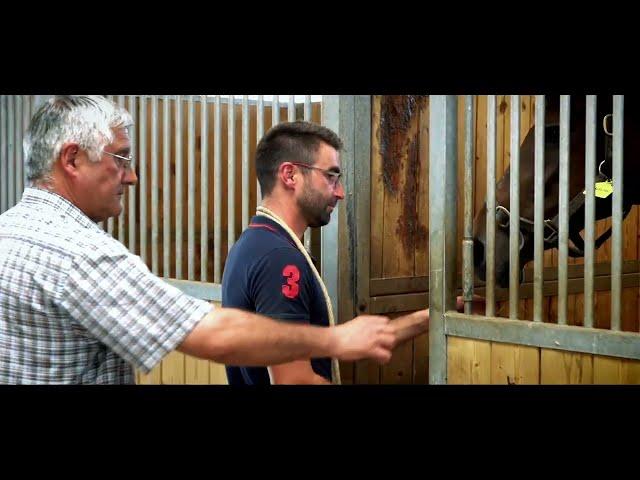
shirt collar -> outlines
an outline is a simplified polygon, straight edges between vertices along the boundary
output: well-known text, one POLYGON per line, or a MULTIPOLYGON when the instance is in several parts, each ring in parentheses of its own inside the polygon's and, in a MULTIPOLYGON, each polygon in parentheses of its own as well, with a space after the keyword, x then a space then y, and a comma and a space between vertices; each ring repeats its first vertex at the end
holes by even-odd
POLYGON ((99 228, 97 224, 93 221, 76 206, 71 202, 57 193, 34 187, 26 187, 22 197, 22 202, 29 204, 44 204, 49 208, 56 211, 62 218, 68 217, 70 218, 85 228, 99 228))

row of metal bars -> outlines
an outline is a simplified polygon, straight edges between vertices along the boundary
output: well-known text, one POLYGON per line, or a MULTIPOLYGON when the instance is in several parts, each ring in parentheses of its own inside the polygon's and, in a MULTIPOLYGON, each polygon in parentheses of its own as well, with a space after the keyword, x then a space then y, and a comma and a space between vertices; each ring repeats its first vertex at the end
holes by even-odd
POLYGON ((0 100, 0 213, 5 211, 20 200, 24 187, 27 183, 26 178, 27 174, 23 160, 23 137, 33 112, 33 97, 26 95, 1 95, 0 100))
MULTIPOLYGON (((220 96, 163 96, 163 133, 158 130, 158 96, 128 96, 128 111, 132 114, 134 123, 139 123, 139 139, 135 129, 131 129, 132 150, 138 165, 139 188, 146 193, 148 181, 151 185, 151 197, 140 196, 140 220, 136 220, 136 196, 128 194, 128 249, 135 253, 137 229, 140 236, 140 258, 151 267, 152 272, 159 275, 159 222, 158 201, 160 160, 162 160, 163 176, 163 276, 170 277, 171 258, 182 259, 183 231, 182 209, 175 208, 175 251, 170 253, 170 216, 171 200, 170 177, 170 155, 174 155, 176 167, 175 205, 179 207, 184 201, 182 163, 184 159, 182 148, 182 101, 187 100, 187 197, 188 205, 187 228, 188 235, 187 250, 187 280, 195 280, 195 212, 196 198, 195 113, 194 102, 214 102, 214 170, 219 173, 222 165, 221 144, 221 103, 227 101, 229 105, 236 105, 234 95, 222 100, 220 96), (147 118, 145 114, 137 118, 137 112, 147 112, 147 101, 151 108, 151 173, 147 172, 147 118), (169 98, 175 101, 174 151, 170 151, 169 114, 169 98), (151 201, 151 253, 147 252, 147 201, 151 201), (163 145, 163 159, 158 157, 158 146, 161 135, 163 145)), ((0 171, 2 179, 0 186, 0 214, 19 201, 26 183, 22 155, 22 138, 32 114, 32 96, 2 96, 0 107, 0 171)), ((251 141, 258 142, 264 134, 265 105, 264 96, 257 97, 257 125, 256 138, 249 139, 249 122, 250 116, 248 95, 241 97, 242 134, 242 227, 246 229, 251 216, 249 210, 249 146, 251 141)), ((207 245, 208 225, 208 135, 201 135, 200 163, 201 167, 201 202, 200 281, 206 281, 209 253, 207 245)), ((236 214, 235 195, 236 160, 235 141, 235 108, 228 108, 228 196, 227 200, 228 226, 227 242, 229 250, 236 240, 235 221, 236 214)), ((222 177, 216 174, 214 186, 214 201, 213 224, 214 240, 213 259, 214 283, 221 283, 221 239, 222 177)), ((118 239, 124 244, 124 211, 117 219, 109 218, 102 227, 113 235, 115 222, 118 222, 118 239)), ((278 96, 272 96, 272 126, 280 123, 280 104, 278 96)), ((295 97, 290 94, 287 109, 287 121, 296 121, 295 97)), ((306 95, 304 99, 303 120, 312 121, 311 95, 306 95)), ((209 113, 207 108, 201 108, 201 131, 208 131, 209 113)), ((121 106, 125 106, 125 95, 106 96, 121 106)), ((181 261, 177 261, 175 279, 184 278, 181 261)), ((307 229, 304 238, 305 248, 311 249, 311 231, 307 229)), ((257 199, 261 188, 257 184, 257 199)))
MULTIPOLYGON (((611 330, 619 331, 621 327, 623 184, 623 125, 624 96, 613 95, 613 133, 612 172, 613 180, 611 262, 611 330)), ((559 236, 558 259, 558 324, 567 325, 569 194, 569 142, 570 96, 564 95, 560 98, 559 236)), ((474 96, 465 96, 465 162, 464 189, 463 290, 466 315, 471 313, 473 289, 473 164, 475 156, 473 149, 474 96)), ((495 222, 496 200, 495 192, 496 178, 496 95, 487 98, 487 191, 486 316, 495 316, 495 222)), ((512 108, 510 122, 511 128, 510 151, 510 236, 509 317, 517 320, 519 295, 519 180, 520 108, 512 108)), ((535 185, 534 216, 534 322, 542 322, 544 231, 544 128, 535 128, 535 162, 534 181, 535 185)), ((593 311, 594 277, 595 201, 593 194, 587 194, 585 200, 584 310, 584 326, 590 328, 594 325, 593 311)), ((594 192, 596 163, 596 96, 588 95, 586 101, 585 192, 594 192)), ((545 113, 545 96, 535 96, 535 126, 544 125, 545 113)), ((520 105, 520 95, 512 95, 511 106, 520 105)))

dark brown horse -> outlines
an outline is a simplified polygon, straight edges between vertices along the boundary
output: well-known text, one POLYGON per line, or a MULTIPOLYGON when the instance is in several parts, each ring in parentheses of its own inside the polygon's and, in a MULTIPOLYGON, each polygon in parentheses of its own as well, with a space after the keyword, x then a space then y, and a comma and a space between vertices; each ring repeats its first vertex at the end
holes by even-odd
MULTIPOLYGON (((545 249, 557 248, 557 221, 559 198, 559 97, 546 97, 544 175, 545 190, 544 205, 544 219, 551 220, 545 228, 545 249)), ((534 257, 533 227, 534 209, 534 140, 535 130, 531 128, 520 145, 520 268, 524 267, 534 257)), ((640 100, 626 96, 624 103, 624 129, 623 148, 624 164, 623 211, 625 216, 634 204, 640 204, 640 189, 633 186, 640 173, 640 135, 640 100)), ((569 200, 578 200, 585 188, 585 134, 586 96, 571 96, 569 145, 570 153, 569 200)), ((509 254, 510 168, 496 185, 496 227, 495 272, 497 285, 506 289, 509 284, 509 254)), ((612 112, 612 95, 597 97, 596 128, 596 169, 600 166, 602 173, 611 179, 611 137, 604 131, 603 120, 607 123, 607 130, 611 130, 611 117, 604 118, 612 112)), ((474 219, 474 261, 476 273, 481 280, 485 280, 486 272, 485 241, 486 211, 486 201, 474 219)), ((574 213, 570 208, 569 227, 569 256, 583 256, 584 248, 580 234, 584 227, 584 202, 577 201, 574 213)), ((596 220, 610 217, 612 195, 604 199, 596 198, 595 207, 596 220)), ((608 235, 596 242, 596 248, 606 239, 608 235)))

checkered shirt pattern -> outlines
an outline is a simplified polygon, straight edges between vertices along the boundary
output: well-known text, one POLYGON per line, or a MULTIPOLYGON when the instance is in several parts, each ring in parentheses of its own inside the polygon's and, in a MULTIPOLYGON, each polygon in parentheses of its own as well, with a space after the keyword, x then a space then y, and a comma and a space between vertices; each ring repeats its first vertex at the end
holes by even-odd
POLYGON ((209 303, 189 296, 152 274, 144 263, 63 197, 41 189, 26 188, 21 201, 0 216, 0 384, 86 384, 134 384, 134 367, 147 374, 166 354, 175 349, 203 316, 214 307, 209 303))

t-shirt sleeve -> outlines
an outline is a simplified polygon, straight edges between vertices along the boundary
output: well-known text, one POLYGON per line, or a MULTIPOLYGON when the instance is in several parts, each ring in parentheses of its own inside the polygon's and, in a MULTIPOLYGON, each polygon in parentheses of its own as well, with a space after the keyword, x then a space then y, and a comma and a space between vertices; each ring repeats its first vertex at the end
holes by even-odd
POLYGON ((286 321, 295 321, 307 323, 310 321, 310 307, 312 299, 311 295, 313 282, 312 273, 304 256, 298 251, 291 248, 278 248, 266 255, 257 262, 249 272, 249 291, 255 303, 256 312, 274 318, 286 321))

